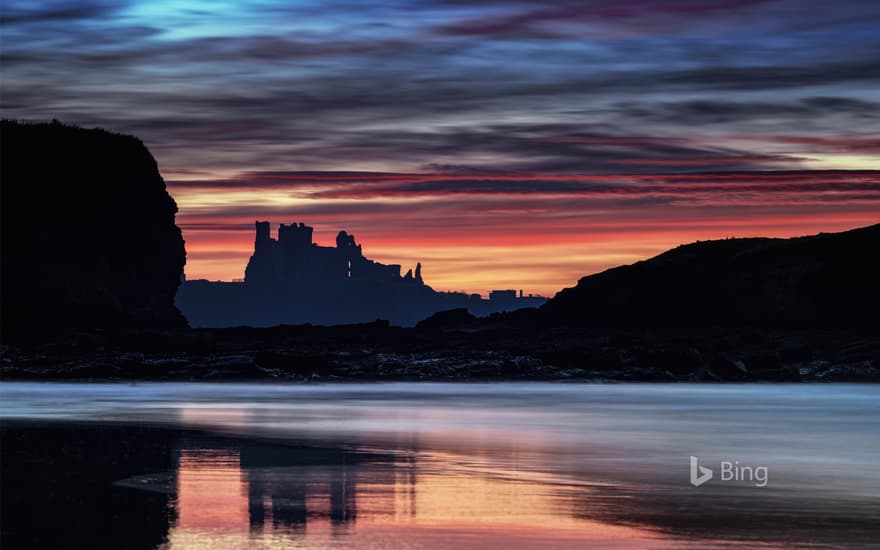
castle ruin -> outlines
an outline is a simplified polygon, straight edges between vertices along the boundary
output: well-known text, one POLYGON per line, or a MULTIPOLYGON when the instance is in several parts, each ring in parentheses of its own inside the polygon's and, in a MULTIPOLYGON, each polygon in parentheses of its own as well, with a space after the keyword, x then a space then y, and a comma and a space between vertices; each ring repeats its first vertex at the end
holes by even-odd
POLYGON ((244 283, 272 287, 304 285, 311 286, 342 282, 346 279, 372 281, 390 284, 401 283, 423 285, 420 262, 416 265, 414 273, 411 268, 404 276, 400 276, 401 264, 386 265, 364 257, 361 245, 357 243, 354 236, 340 230, 336 238, 336 248, 320 246, 313 242, 313 228, 301 223, 283 224, 279 226, 277 239, 270 238, 270 222, 257 221, 254 251, 246 267, 244 283))
POLYGON ((409 326, 439 311, 464 307, 475 315, 487 315, 496 312, 538 306, 547 301, 542 297, 516 297, 515 291, 493 291, 487 301, 478 295, 455 292, 437 292, 423 282, 421 262, 401 276, 401 265, 380 263, 366 258, 354 236, 342 230, 337 234, 335 246, 321 246, 313 242, 313 228, 302 223, 280 224, 276 238, 272 238, 270 222, 256 221, 254 251, 247 264, 244 280, 229 281, 185 280, 177 293, 176 304, 194 327, 263 326, 310 323, 326 325, 369 322, 382 319, 397 325, 409 326))

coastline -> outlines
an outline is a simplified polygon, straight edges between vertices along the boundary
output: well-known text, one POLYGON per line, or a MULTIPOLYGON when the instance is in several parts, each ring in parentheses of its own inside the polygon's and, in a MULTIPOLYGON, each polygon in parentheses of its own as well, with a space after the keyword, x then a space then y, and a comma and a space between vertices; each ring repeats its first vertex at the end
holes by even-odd
POLYGON ((689 382, 880 382, 880 336, 857 330, 811 330, 723 329, 607 332, 572 328, 513 329, 502 319, 490 319, 480 325, 429 329, 395 327, 380 321, 368 324, 325 327, 308 325, 266 328, 198 329, 118 331, 70 331, 54 334, 21 334, 3 344, 1 380, 158 381, 287 381, 291 382, 482 381, 689 382))

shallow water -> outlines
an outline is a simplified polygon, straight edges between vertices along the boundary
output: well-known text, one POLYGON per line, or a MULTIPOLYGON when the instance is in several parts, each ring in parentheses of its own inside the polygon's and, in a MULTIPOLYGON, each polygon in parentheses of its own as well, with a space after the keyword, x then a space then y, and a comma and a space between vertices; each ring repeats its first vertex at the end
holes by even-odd
MULTIPOLYGON (((13 493, 26 494, 36 516, 52 513, 57 503, 29 489, 28 477, 68 484, 63 498, 74 499, 69 536, 97 540, 134 536, 125 523, 144 516, 155 519, 149 533, 137 533, 142 547, 183 548, 219 547, 500 548, 541 546, 622 548, 793 547, 868 547, 880 538, 880 385, 700 385, 512 383, 462 384, 424 383, 302 385, 283 384, 88 384, 4 383, 0 385, 0 415, 4 420, 4 505, 13 493), (713 471, 713 479, 696 488, 689 480, 691 456, 713 471), (77 534, 90 517, 114 514, 114 525, 77 534)), ((4 541, 21 542, 38 535, 25 518, 11 526, 4 506, 4 541)))

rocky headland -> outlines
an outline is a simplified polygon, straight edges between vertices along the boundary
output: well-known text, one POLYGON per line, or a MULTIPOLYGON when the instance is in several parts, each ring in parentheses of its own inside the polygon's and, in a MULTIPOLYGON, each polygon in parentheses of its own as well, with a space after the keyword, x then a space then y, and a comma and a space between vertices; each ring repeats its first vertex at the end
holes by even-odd
MULTIPOLYGON (((0 376, 5 380, 218 380, 367 381, 408 380, 731 381, 880 381, 880 225, 792 239, 731 239, 683 245, 651 259, 585 277, 540 307, 476 318, 465 308, 441 311, 406 329, 384 321, 336 326, 282 325, 271 327, 190 328, 174 304, 185 260, 184 244, 174 218, 176 207, 147 148, 136 138, 57 124, 2 123, 2 358, 0 376)), ((393 279, 406 288, 422 288, 420 270, 401 278, 395 265, 393 279)), ((364 268, 382 269, 364 259, 364 268)), ((339 246, 324 255, 341 254, 339 246)))

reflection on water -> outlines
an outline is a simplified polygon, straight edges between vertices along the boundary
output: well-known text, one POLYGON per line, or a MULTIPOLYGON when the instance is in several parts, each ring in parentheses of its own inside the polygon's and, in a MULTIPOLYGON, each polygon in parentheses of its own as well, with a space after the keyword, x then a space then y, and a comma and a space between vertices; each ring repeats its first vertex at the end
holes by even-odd
POLYGON ((422 456, 412 453, 381 456, 326 450, 319 451, 261 445, 217 448, 192 447, 196 440, 177 450, 177 499, 172 504, 178 514, 163 548, 224 547, 270 547, 277 545, 315 548, 404 546, 509 548, 512 543, 576 547, 599 542, 604 547, 662 547, 672 541, 650 530, 614 525, 579 517, 573 502, 584 496, 583 487, 550 484, 511 472, 498 475, 457 466, 458 457, 432 453, 422 456), (303 453, 314 453, 315 464, 303 463, 303 453))
POLYGON ((247 532, 249 523, 249 509, 247 499, 247 481, 241 469, 239 452, 228 449, 183 449, 178 452, 177 483, 177 527, 182 530, 237 531, 247 532))
POLYGON ((509 548, 513 547, 700 548, 724 546, 834 548, 868 547, 880 539, 880 437, 880 392, 875 385, 714 385, 412 384, 315 386, 276 384, 12 384, 0 384, 0 417, 4 418, 2 450, 3 547, 103 546, 133 548, 509 548), (711 465, 725 459, 769 467, 768 487, 715 480, 697 489, 687 482, 690 454, 711 465))

